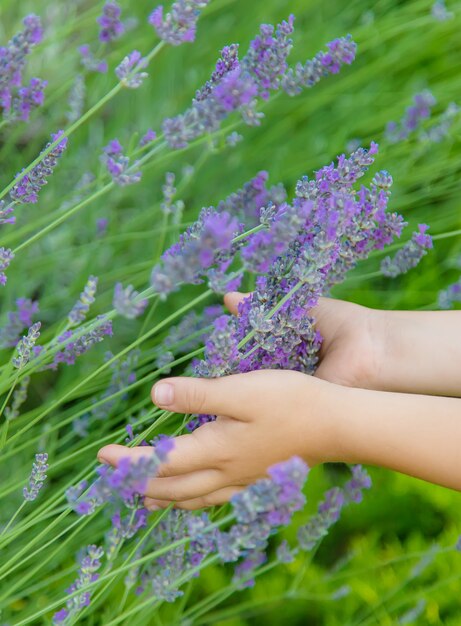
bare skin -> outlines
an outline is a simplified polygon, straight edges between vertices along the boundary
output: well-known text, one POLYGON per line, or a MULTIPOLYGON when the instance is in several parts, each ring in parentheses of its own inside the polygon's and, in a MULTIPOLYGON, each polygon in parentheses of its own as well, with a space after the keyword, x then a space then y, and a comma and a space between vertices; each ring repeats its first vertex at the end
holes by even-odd
MULTIPOLYGON (((376 311, 338 300, 323 299, 313 313, 324 339, 318 370, 314 378, 292 371, 267 370, 209 380, 188 378, 164 379, 153 387, 152 398, 156 406, 180 413, 211 413, 219 416, 216 421, 202 426, 193 433, 177 437, 168 462, 162 465, 159 476, 148 483, 145 501, 149 509, 164 508, 173 501, 178 508, 195 509, 226 502, 233 494, 266 474, 267 467, 295 455, 302 456, 310 466, 329 461, 372 464, 398 471, 461 491, 461 463, 458 458, 461 430, 461 312, 400 312, 376 311)), ((124 457, 138 458, 152 453, 149 449, 109 445, 98 451, 99 460, 115 465, 124 457)), ((225 301, 230 310, 235 313, 242 294, 227 294, 225 301)))

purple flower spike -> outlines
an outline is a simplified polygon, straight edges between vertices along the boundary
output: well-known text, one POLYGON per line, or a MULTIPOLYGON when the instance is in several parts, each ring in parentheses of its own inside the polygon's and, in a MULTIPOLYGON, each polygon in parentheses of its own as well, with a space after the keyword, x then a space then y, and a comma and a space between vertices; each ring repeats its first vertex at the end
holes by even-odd
POLYGON ((8 249, 4 247, 0 247, 0 285, 3 286, 7 283, 7 279, 5 271, 9 266, 13 258, 14 258, 14 254, 11 249, 8 249))
POLYGON ((132 285, 129 285, 124 289, 121 283, 117 283, 114 290, 113 305, 115 309, 119 314, 128 319, 134 319, 142 315, 148 303, 147 299, 139 300, 139 294, 132 285))
POLYGON ((426 234, 428 226, 424 224, 420 224, 417 231, 413 234, 411 239, 397 252, 393 258, 387 257, 381 262, 381 270, 384 275, 392 278, 405 273, 417 266, 421 260, 433 246, 431 235, 426 234))
MULTIPOLYGON (((23 176, 10 192, 10 196, 13 201, 24 204, 37 202, 39 193, 42 187, 48 183, 47 178, 52 174, 67 146, 68 138, 63 136, 62 139, 27 175, 23 176)), ((52 142, 48 143, 46 149, 53 143, 60 139, 64 131, 57 131, 59 132, 51 135, 52 142)), ((16 177, 21 175, 17 173, 16 177)))
POLYGON ((123 154, 123 147, 117 139, 114 139, 105 147, 100 159, 105 166, 114 183, 120 186, 127 186, 140 182, 142 174, 141 171, 136 171, 137 161, 130 165, 130 159, 123 154))
POLYGON ((451 309, 455 303, 461 302, 461 276, 456 282, 450 285, 445 289, 440 291, 438 295, 438 302, 439 308, 444 309, 451 309))
POLYGON ((30 15, 23 19, 24 29, 13 37, 4 48, 0 46, 0 109, 3 109, 3 115, 7 121, 13 121, 20 120, 27 121, 32 110, 43 104, 44 97, 43 92, 46 82, 34 77, 27 86, 23 85, 23 74, 27 58, 34 46, 41 42, 43 34, 40 18, 34 15, 30 15))
POLYGON ((45 453, 35 455, 35 462, 33 463, 31 475, 30 474, 28 487, 24 487, 23 492, 24 499, 27 501, 34 501, 37 497, 47 477, 46 472, 49 467, 47 463, 48 459, 48 455, 45 453))
POLYGON ((207 6, 210 0, 178 0, 172 4, 170 12, 164 15, 163 6, 158 6, 151 14, 149 18, 149 22, 155 29, 159 37, 166 42, 172 45, 177 46, 187 42, 194 42, 196 33, 196 26, 201 10, 207 6))
POLYGON ((104 43, 108 43, 117 39, 125 33, 125 25, 120 21, 121 9, 117 2, 109 1, 104 4, 102 15, 96 19, 100 27, 99 40, 104 43))
POLYGON ((128 55, 127 55, 117 67, 115 71, 116 75, 126 88, 135 89, 140 87, 148 75, 144 70, 147 65, 147 60, 141 57, 140 51, 135 50, 128 55))

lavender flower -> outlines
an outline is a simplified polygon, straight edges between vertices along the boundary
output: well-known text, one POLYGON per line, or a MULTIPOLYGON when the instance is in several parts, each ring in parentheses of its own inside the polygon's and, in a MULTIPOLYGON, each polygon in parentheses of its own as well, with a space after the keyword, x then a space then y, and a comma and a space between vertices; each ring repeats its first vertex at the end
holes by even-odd
POLYGON ((98 236, 99 237, 103 237, 107 232, 107 230, 109 222, 108 218, 99 218, 96 222, 96 232, 98 236))
POLYGON ((219 305, 213 305, 206 308, 199 314, 193 310, 182 318, 178 325, 170 327, 168 334, 162 342, 162 349, 172 350, 181 354, 185 354, 192 351, 201 345, 207 334, 209 328, 217 318, 223 314, 223 307, 219 305))
POLYGON ((83 292, 81 292, 79 300, 74 306, 68 315, 68 321, 70 326, 74 326, 79 324, 84 321, 89 311, 91 304, 93 304, 95 300, 95 296, 98 282, 98 278, 94 276, 90 276, 84 288, 83 292))
POLYGON ((238 46, 235 44, 225 47, 210 80, 197 92, 190 108, 184 113, 173 118, 164 119, 163 126, 165 138, 171 148, 179 149, 187 146, 189 142, 205 134, 216 131, 224 120, 234 111, 238 111, 247 125, 259 125, 262 115, 256 109, 258 98, 267 99, 271 91, 283 88, 293 95, 300 92, 303 86, 309 86, 319 81, 321 77, 338 71, 342 63, 351 63, 355 54, 355 45, 349 37, 329 43, 329 53, 319 53, 313 61, 305 63, 307 68, 312 66, 315 70, 302 69, 303 65, 295 71, 288 69, 287 58, 292 46, 293 16, 275 27, 271 25, 262 25, 258 36, 251 43, 247 53, 239 62, 238 55, 238 46))
POLYGON ((75 491, 67 495, 71 504, 76 512, 81 515, 89 515, 106 502, 114 502, 134 509, 138 508, 137 504, 140 496, 144 494, 149 480, 157 475, 159 464, 165 461, 173 445, 171 438, 165 437, 159 441, 151 456, 142 458, 135 462, 128 458, 121 459, 116 469, 111 468, 106 465, 100 466, 97 470, 99 477, 89 488, 87 493, 77 499, 75 491))
MULTIPOLYGON (((104 554, 103 549, 95 545, 89 545, 79 555, 77 561, 80 566, 78 570, 78 577, 67 590, 69 594, 81 589, 85 589, 89 584, 97 580, 99 576, 97 572, 101 566, 101 559, 104 554)), ((91 591, 82 591, 82 592, 69 598, 65 607, 53 615, 53 624, 58 625, 64 625, 71 624, 75 619, 83 608, 89 606, 91 598, 91 591)))
POLYGON ((10 121, 17 119, 27 120, 32 108, 43 104, 43 89, 46 83, 37 78, 33 78, 28 87, 23 86, 22 81, 27 57, 35 46, 41 42, 43 33, 39 16, 31 14, 25 17, 23 21, 24 29, 13 37, 5 47, 0 47, 0 106, 6 119, 10 121))
POLYGON ((0 348, 14 347, 20 338, 23 329, 31 326, 33 317, 38 311, 38 302, 23 298, 16 299, 16 309, 7 313, 7 322, 0 330, 0 348))
POLYGON ((11 261, 14 257, 13 251, 4 247, 0 247, 0 285, 3 286, 7 283, 7 279, 5 271, 10 265, 11 261))
POLYGON ((171 12, 164 15, 162 5, 158 6, 151 14, 149 18, 149 22, 155 29, 159 37, 166 42, 172 45, 176 46, 186 42, 194 42, 196 33, 196 25, 200 14, 200 10, 207 6, 210 0, 178 0, 171 6, 171 12))
POLYGON ((290 68, 283 77, 282 82, 282 86, 288 95, 293 96, 299 94, 303 89, 312 87, 322 79, 330 74, 335 74, 339 72, 343 64, 350 65, 355 59, 356 45, 349 34, 345 37, 336 39, 327 44, 327 52, 320 51, 313 59, 307 61, 303 64, 299 63, 293 68, 290 68))
POLYGON ((5 415, 6 419, 10 421, 17 418, 19 415, 19 409, 27 399, 27 395, 28 387, 30 382, 30 378, 31 377, 27 376, 20 380, 19 385, 14 391, 11 406, 5 408, 5 415))
POLYGON ((148 75, 145 71, 141 71, 147 66, 147 60, 141 57, 140 51, 134 50, 122 60, 122 61, 117 67, 115 71, 116 75, 125 87, 132 89, 136 89, 140 87, 148 75))
POLYGON ((363 498, 363 490, 371 488, 371 478, 365 469, 360 465, 355 465, 351 467, 352 477, 344 486, 344 490, 346 501, 351 502, 360 503, 363 498))
POLYGON ((37 497, 47 477, 46 472, 49 467, 47 463, 48 459, 48 455, 45 453, 35 455, 35 461, 32 467, 32 471, 30 475, 28 487, 24 487, 23 492, 24 499, 27 501, 34 501, 37 497))
POLYGON ((104 151, 100 158, 102 163, 105 165, 114 183, 120 186, 125 186, 138 183, 141 179, 141 171, 134 171, 137 166, 137 161, 131 165, 129 157, 123 155, 123 147, 117 139, 113 139, 104 149, 104 151))
POLYGON ((337 522, 340 516, 343 506, 351 502, 360 503, 362 500, 362 491, 371 487, 371 479, 365 470, 359 465, 351 467, 352 474, 352 478, 345 484, 344 489, 335 487, 326 492, 324 500, 320 502, 317 513, 311 518, 307 524, 299 528, 297 532, 298 543, 301 549, 305 551, 309 551, 313 549, 323 537, 327 535, 331 526, 337 522))
POLYGON ((15 120, 28 121, 31 113, 36 108, 43 105, 44 101, 44 90, 47 85, 47 81, 44 81, 38 78, 32 78, 27 86, 23 86, 18 89, 17 94, 12 101, 12 106, 8 116, 10 120, 15 120))
POLYGON ((431 110, 436 101, 429 89, 416 94, 413 98, 413 105, 407 108, 405 114, 399 123, 395 122, 388 122, 385 133, 388 141, 392 143, 396 143, 407 139, 411 134, 417 130, 422 120, 429 118, 431 114, 431 110))
POLYGON ((148 129, 139 142, 140 147, 144 147, 148 145, 154 141, 157 137, 157 133, 151 129, 148 129))
POLYGON ((439 308, 444 309, 451 309, 455 303, 461 302, 461 276, 456 282, 450 285, 445 289, 440 291, 438 295, 438 304, 439 308))
POLYGON ((121 9, 117 2, 109 1, 104 4, 102 15, 97 18, 97 21, 100 27, 99 38, 101 42, 108 43, 117 39, 124 33, 125 29, 124 24, 120 21, 121 9))
POLYGON ((11 224, 15 223, 16 219, 12 214, 14 210, 14 205, 10 204, 7 205, 4 200, 0 200, 0 225, 5 224, 11 224))
MULTIPOLYGON (((398 215, 386 213, 392 179, 387 172, 380 172, 374 178, 369 188, 354 189, 354 185, 370 166, 377 148, 373 143, 368 151, 360 148, 347 158, 341 154, 336 165, 331 164, 320 169, 311 181, 307 176, 298 181, 295 198, 291 204, 285 202, 274 208, 269 205, 260 210, 265 230, 253 233, 241 246, 241 255, 246 267, 260 274, 257 278, 254 293, 240 304, 239 317, 222 317, 205 343, 205 358, 195 365, 195 373, 200 376, 211 377, 260 369, 276 368, 293 369, 312 374, 316 367, 321 338, 307 312, 316 305, 320 296, 343 279, 346 273, 374 249, 380 249, 399 235, 404 222, 398 215)), ((194 417, 190 426, 202 423, 207 419, 202 416, 198 422, 194 417)))
POLYGON ((107 61, 103 60, 97 59, 92 52, 89 45, 85 44, 79 47, 80 58, 82 66, 87 70, 99 73, 106 73, 108 69, 107 61))
POLYGON ((445 0, 435 0, 434 4, 433 4, 431 9, 431 13, 434 19, 438 21, 446 21, 454 17, 454 13, 448 10, 446 6, 445 0))
MULTIPOLYGON (((10 193, 11 199, 18 203, 36 203, 38 200, 38 195, 42 187, 48 183, 47 179, 53 172, 67 146, 68 138, 63 136, 63 130, 51 135, 52 143, 60 140, 54 148, 27 174, 20 179, 12 189, 10 193)), ((49 143, 46 146, 46 148, 53 144, 49 143)), ((21 176, 18 173, 16 177, 21 176)))
POLYGON ((407 272, 411 269, 417 266, 420 261, 427 253, 427 251, 433 247, 431 236, 426 234, 428 226, 424 224, 419 224, 417 232, 413 233, 412 238, 397 252, 393 258, 387 257, 381 262, 381 271, 385 276, 394 278, 399 275, 407 272))
POLYGON ((117 283, 114 290, 113 305, 115 309, 119 314, 128 319, 134 319, 141 316, 148 304, 148 300, 146 299, 139 300, 139 292, 136 291, 132 285, 129 285, 124 289, 121 283, 117 283))
POLYGON ((157 293, 163 296, 178 289, 181 283, 197 284, 202 281, 202 277, 214 266, 223 267, 232 253, 232 247, 233 237, 238 233, 239 227, 236 219, 232 217, 226 212, 218 213, 211 208, 203 208, 196 223, 187 230, 181 237, 179 243, 172 246, 163 254, 161 262, 154 267, 151 276, 151 285, 157 293))
MULTIPOLYGON (((50 347, 59 347, 58 351, 55 353, 51 362, 41 366, 41 369, 49 369, 56 370, 60 364, 73 365, 78 357, 85 353, 94 345, 103 341, 105 336, 112 336, 112 323, 103 315, 96 317, 96 325, 86 333, 77 335, 77 331, 68 330, 61 334, 57 339, 50 347)), ((46 353, 46 348, 42 346, 34 348, 34 356, 38 356, 46 353)))
POLYGON ((17 356, 12 359, 12 362, 15 367, 19 369, 25 366, 28 362, 36 342, 40 335, 41 322, 36 322, 29 329, 27 335, 22 338, 18 343, 16 348, 17 356))

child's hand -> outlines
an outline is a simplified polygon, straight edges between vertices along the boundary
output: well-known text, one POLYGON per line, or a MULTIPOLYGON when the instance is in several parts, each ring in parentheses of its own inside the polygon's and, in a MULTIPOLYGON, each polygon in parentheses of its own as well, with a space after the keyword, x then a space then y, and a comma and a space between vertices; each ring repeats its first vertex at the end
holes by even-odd
MULTIPOLYGON (((266 470, 270 465, 297 455, 305 459, 310 466, 329 460, 337 460, 334 417, 339 413, 331 407, 341 405, 340 396, 342 388, 296 372, 276 370, 265 370, 214 379, 172 378, 161 381, 153 387, 152 398, 158 406, 179 413, 207 413, 220 415, 216 421, 205 424, 191 434, 177 437, 168 463, 162 465, 159 477, 150 481, 146 493, 146 504, 149 508, 164 507, 176 500, 178 508, 193 509, 223 503, 244 486, 266 475, 266 470)), ((98 458, 114 465, 123 457, 139 458, 152 453, 148 447, 127 448, 119 445, 108 445, 99 452, 98 458)))
MULTIPOLYGON (((388 323, 388 312, 371 309, 344 301, 327 298, 321 298, 318 305, 309 313, 316 319, 316 327, 324 338, 320 354, 320 363, 316 371, 315 376, 341 385, 371 389, 379 389, 379 374, 386 352, 386 342, 388 323)), ((224 299, 227 307, 233 314, 237 315, 239 302, 249 295, 234 292, 226 294, 224 299)))

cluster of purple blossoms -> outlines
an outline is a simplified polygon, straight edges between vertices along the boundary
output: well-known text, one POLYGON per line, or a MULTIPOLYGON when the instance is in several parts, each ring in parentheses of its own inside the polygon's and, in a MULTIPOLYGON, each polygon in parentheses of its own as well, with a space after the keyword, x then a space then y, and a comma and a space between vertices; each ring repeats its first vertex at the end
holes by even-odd
POLYGON ((205 134, 216 131, 224 120, 233 112, 238 111, 247 125, 258 125, 262 116, 256 109, 259 98, 267 99, 271 92, 282 88, 291 95, 301 92, 303 88, 316 84, 322 77, 339 71, 341 65, 351 63, 355 56, 355 43, 348 37, 336 40, 328 44, 328 52, 321 52, 304 66, 300 65, 293 70, 288 68, 287 59, 292 47, 293 15, 287 21, 283 21, 275 27, 271 25, 262 25, 258 36, 252 40, 247 54, 239 61, 238 54, 238 45, 225 46, 210 80, 197 92, 190 108, 184 113, 173 118, 166 118, 163 123, 164 136, 171 148, 177 149, 186 147, 189 142, 205 134))
POLYGON ((33 354, 35 345, 40 335, 41 322, 35 322, 29 329, 27 335, 22 337, 17 344, 16 349, 17 355, 12 360, 13 366, 19 369, 25 366, 29 361, 33 354))
POLYGON ((33 322, 33 316, 39 311, 38 302, 23 298, 16 299, 16 309, 7 313, 7 321, 5 325, 0 328, 0 348, 14 347, 18 342, 24 329, 30 327, 33 322))
POLYGON ((327 43, 327 52, 320 51, 314 58, 303 63, 298 63, 295 67, 288 70, 283 77, 282 82, 282 87, 288 95, 294 96, 300 93, 303 89, 310 88, 317 84, 322 78, 339 72, 343 64, 349 65, 355 60, 356 50, 356 45, 349 34, 345 37, 339 38, 327 43))
POLYGON ((438 304, 439 308, 444 309, 449 309, 453 307, 454 303, 458 303, 461 302, 461 276, 456 282, 450 285, 445 289, 440 291, 438 295, 438 304))
POLYGON ((10 195, 12 201, 23 204, 30 203, 36 203, 38 200, 38 195, 42 187, 48 183, 47 179, 51 176, 61 157, 67 147, 68 141, 67 137, 63 136, 64 131, 61 130, 51 136, 52 141, 46 145, 45 150, 49 148, 53 143, 58 142, 54 147, 29 173, 24 176, 20 173, 15 176, 21 178, 12 189, 10 195))
MULTIPOLYGON (((373 250, 382 248, 400 235, 404 222, 398 214, 386 212, 392 179, 387 172, 379 172, 368 187, 355 188, 355 184, 365 173, 373 162, 378 147, 373 143, 369 150, 359 148, 347 158, 342 154, 337 161, 317 171, 313 180, 305 177, 298 182, 295 197, 291 204, 284 202, 274 209, 269 206, 261 212, 264 228, 248 236, 240 251, 245 267, 258 274, 253 294, 241 302, 238 317, 223 316, 218 319, 205 344, 205 359, 195 365, 195 374, 206 377, 215 377, 232 373, 278 368, 298 370, 311 375, 315 371, 321 339, 308 312, 316 305, 320 296, 327 294, 333 285, 342 281, 348 271, 373 250)), ((200 416, 192 425, 206 422, 206 416, 200 416)))
POLYGON ((20 380, 19 385, 15 388, 12 399, 11 406, 5 407, 5 415, 6 419, 10 421, 17 418, 19 415, 21 406, 23 405, 27 398, 28 389, 30 381, 30 376, 26 376, 20 380))
POLYGON ((11 262, 14 257, 14 254, 12 250, 4 247, 0 247, 0 285, 3 286, 7 283, 7 277, 5 271, 9 266, 11 262))
POLYGON ((136 585, 136 594, 149 593, 168 602, 172 602, 184 593, 178 587, 178 579, 183 581, 199 574, 195 569, 209 556, 217 555, 223 563, 236 562, 235 581, 241 586, 249 586, 252 571, 266 559, 265 552, 270 537, 279 527, 289 523, 294 512, 303 507, 305 500, 302 490, 308 471, 306 464, 299 458, 295 457, 268 469, 269 478, 260 480, 232 498, 231 503, 236 521, 228 530, 222 531, 212 524, 207 513, 196 514, 172 509, 153 529, 142 548, 147 554, 162 546, 168 546, 181 537, 189 537, 189 544, 184 543, 171 549, 130 575, 126 583, 130 587, 136 585))
POLYGON ((413 233, 412 237, 392 258, 388 256, 381 262, 381 270, 384 275, 392 278, 405 273, 418 265, 422 258, 426 255, 428 250, 433 248, 432 237, 426 233, 429 227, 424 224, 420 224, 417 231, 413 233))
POLYGON ((78 301, 74 306, 68 315, 68 321, 70 326, 75 326, 84 321, 89 311, 91 304, 93 304, 95 300, 95 296, 98 282, 98 278, 94 276, 90 276, 82 292, 78 301))
POLYGON ((125 87, 132 89, 136 89, 140 87, 148 75, 144 70, 147 66, 147 60, 143 58, 140 52, 136 50, 134 50, 122 60, 122 61, 117 67, 115 71, 116 75, 125 87))
POLYGON ((307 524, 299 528, 297 534, 298 543, 301 549, 305 551, 310 551, 328 534, 330 527, 338 521, 343 507, 350 502, 361 503, 363 496, 363 490, 371 488, 371 478, 361 465, 356 465, 351 468, 352 474, 352 478, 345 484, 343 488, 335 487, 326 492, 324 500, 320 502, 317 513, 311 518, 307 524))
POLYGON ((108 502, 134 509, 140 508, 138 505, 140 497, 144 494, 149 480, 156 476, 160 464, 166 460, 174 444, 172 438, 164 437, 159 439, 151 455, 142 458, 135 462, 128 458, 121 459, 115 469, 103 464, 97 470, 98 478, 87 490, 84 494, 80 494, 82 490, 88 488, 84 482, 79 487, 68 490, 66 494, 69 503, 76 512, 81 515, 88 515, 92 513, 99 507, 108 502))
POLYGON ((0 109, 3 109, 3 116, 9 121, 20 120, 27 121, 33 109, 44 104, 44 89, 47 83, 38 78, 32 78, 27 86, 23 84, 23 74, 27 56, 35 46, 41 42, 43 34, 40 18, 32 14, 23 19, 24 29, 13 37, 5 47, 0 47, 0 109))
POLYGON ((154 141, 155 141, 157 137, 157 133, 153 130, 149 128, 140 140, 139 145, 140 147, 144 147, 150 144, 154 141))
MULTIPOLYGON (((109 384, 103 393, 99 396, 94 397, 90 403, 92 407, 90 411, 74 419, 72 423, 73 431, 80 437, 87 437, 89 429, 94 420, 103 420, 109 418, 112 413, 120 401, 126 399, 128 395, 126 391, 127 387, 134 383, 136 379, 135 369, 139 358, 139 351, 133 351, 127 355, 125 359, 115 361, 110 365, 112 372, 109 384)), ((113 355, 110 351, 105 354, 105 361, 112 359, 113 355)))
POLYGON ((178 0, 171 6, 171 11, 164 15, 163 6, 161 5, 154 10, 149 17, 149 22, 155 29, 159 37, 164 41, 172 45, 177 46, 187 42, 191 42, 195 41, 197 23, 201 10, 208 5, 210 0, 178 0))
MULTIPOLYGON (((104 554, 103 548, 93 545, 89 545, 80 553, 77 559, 79 564, 78 577, 66 591, 69 595, 79 590, 87 587, 89 583, 95 582, 99 576, 96 572, 101 568, 101 559, 104 554)), ((66 607, 57 612, 53 617, 53 624, 63 626, 73 623, 82 609, 90 605, 91 592, 87 591, 74 595, 67 600, 66 607)))
POLYGON ((399 123, 392 121, 388 123, 385 131, 386 139, 392 143, 396 143, 406 139, 420 127, 421 121, 430 117, 432 108, 436 103, 434 96, 428 89, 416 94, 413 98, 413 105, 407 108, 405 114, 399 123))
POLYGON ((46 472, 48 469, 48 455, 45 453, 35 454, 35 461, 33 464, 31 473, 29 478, 28 487, 24 487, 23 492, 24 501, 34 501, 37 497, 47 477, 46 472))
POLYGON ((109 1, 104 4, 102 15, 97 18, 97 22, 100 27, 99 38, 101 42, 106 43, 112 42, 122 36, 125 31, 125 27, 120 18, 121 14, 121 7, 115 2, 109 1))
MULTIPOLYGON (((103 341, 106 336, 112 336, 112 323, 103 315, 96 317, 96 325, 86 332, 82 334, 79 329, 73 330, 68 330, 61 334, 48 348, 59 348, 54 353, 51 362, 41 365, 40 369, 49 369, 56 370, 60 364, 74 365, 77 358, 87 352, 94 345, 103 341)), ((44 356, 45 358, 48 350, 43 346, 36 346, 34 349, 34 357, 44 356)))
POLYGON ((148 304, 148 299, 139 299, 139 292, 136 291, 132 285, 128 285, 125 289, 121 283, 117 283, 114 288, 113 305, 115 310, 122 316, 128 319, 134 319, 141 316, 148 304))
POLYGON ((136 171, 137 163, 130 165, 130 159, 123 154, 123 147, 117 139, 113 139, 105 148, 100 158, 102 163, 104 164, 114 183, 120 186, 125 186, 138 183, 141 179, 141 171, 136 171))
POLYGON ((101 73, 106 73, 108 69, 108 65, 106 60, 97 59, 92 52, 88 44, 85 44, 81 46, 80 45, 79 50, 81 63, 84 68, 89 71, 101 73))
POLYGON ((454 17, 454 13, 448 10, 446 6, 445 0, 435 0, 435 1, 431 8, 431 13, 434 19, 441 22, 449 20, 454 17))
POLYGON ((154 267, 151 276, 151 284, 155 291, 162 296, 177 290, 182 283, 197 284, 202 282, 204 276, 210 276, 211 271, 220 274, 228 270, 229 260, 233 254, 233 240, 240 230, 239 222, 227 212, 218 212, 211 208, 203 208, 198 219, 186 232, 181 235, 179 242, 170 247, 162 256, 161 262, 154 267))

